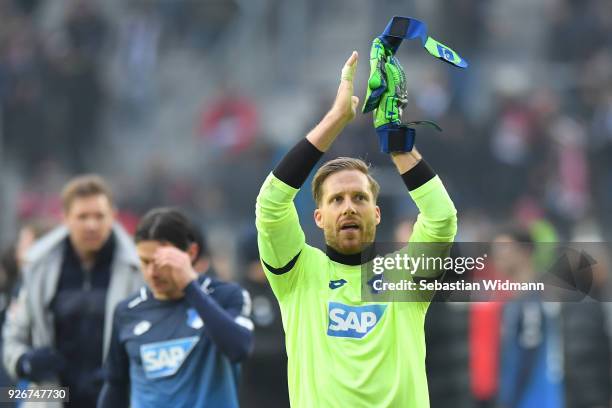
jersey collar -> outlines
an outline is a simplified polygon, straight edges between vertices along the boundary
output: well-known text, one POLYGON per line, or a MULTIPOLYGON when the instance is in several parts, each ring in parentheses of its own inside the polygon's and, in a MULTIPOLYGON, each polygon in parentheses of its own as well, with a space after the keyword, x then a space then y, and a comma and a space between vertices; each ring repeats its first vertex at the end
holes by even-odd
POLYGON ((366 263, 370 261, 376 256, 375 249, 375 245, 371 244, 362 251, 358 253, 354 254, 342 254, 333 248, 326 244, 326 254, 332 261, 351 266, 355 266, 360 265, 366 263))

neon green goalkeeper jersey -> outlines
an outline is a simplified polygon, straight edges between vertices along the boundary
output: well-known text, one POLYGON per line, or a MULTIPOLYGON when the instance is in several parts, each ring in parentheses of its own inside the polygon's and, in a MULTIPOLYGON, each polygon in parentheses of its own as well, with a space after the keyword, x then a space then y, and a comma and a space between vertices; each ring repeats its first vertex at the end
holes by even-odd
MULTIPOLYGON (((288 382, 291 405, 298 408, 313 407, 386 407, 421 408, 429 406, 425 361, 424 321, 428 302, 361 302, 361 266, 338 263, 320 250, 306 244, 293 201, 298 191, 270 174, 262 186, 256 204, 256 221, 260 254, 266 274, 280 305, 285 333, 288 359, 288 382)), ((414 226, 411 242, 452 242, 456 231, 456 210, 440 179, 438 175, 409 193, 421 211, 414 226)))

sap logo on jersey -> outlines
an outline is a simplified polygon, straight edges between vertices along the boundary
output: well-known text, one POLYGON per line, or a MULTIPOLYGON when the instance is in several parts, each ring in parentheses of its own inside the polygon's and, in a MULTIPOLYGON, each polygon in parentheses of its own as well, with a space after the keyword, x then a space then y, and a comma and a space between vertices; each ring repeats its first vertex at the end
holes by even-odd
POLYGON ((199 340, 199 336, 183 338, 168 341, 145 344, 141 345, 140 352, 146 377, 150 379, 167 377, 175 374, 184 362, 199 340))
POLYGON ((387 306, 381 305, 349 306, 341 303, 333 302, 329 302, 329 321, 327 334, 330 336, 339 337, 362 338, 370 332, 382 318, 387 306))

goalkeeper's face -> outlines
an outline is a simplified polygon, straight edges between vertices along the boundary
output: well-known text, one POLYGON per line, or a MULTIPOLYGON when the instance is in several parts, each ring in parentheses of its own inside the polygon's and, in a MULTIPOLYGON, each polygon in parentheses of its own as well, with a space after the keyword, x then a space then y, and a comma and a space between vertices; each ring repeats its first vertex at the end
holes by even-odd
POLYGON ((367 176, 358 170, 342 170, 328 176, 323 183, 321 201, 314 214, 315 221, 318 227, 323 229, 326 243, 340 253, 345 254, 354 254, 360 252, 365 245, 374 241, 377 226, 380 222, 380 210, 375 201, 367 176))

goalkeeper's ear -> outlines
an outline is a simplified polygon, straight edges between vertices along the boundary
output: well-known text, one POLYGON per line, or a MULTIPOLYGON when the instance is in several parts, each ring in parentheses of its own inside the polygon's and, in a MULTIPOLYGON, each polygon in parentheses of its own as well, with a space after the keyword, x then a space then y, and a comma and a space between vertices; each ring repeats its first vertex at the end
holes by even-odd
POLYGON ((324 225, 322 220, 322 216, 321 212, 319 208, 318 208, 314 210, 314 220, 316 224, 320 229, 324 229, 324 225))

